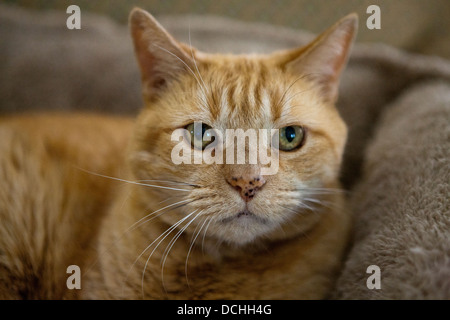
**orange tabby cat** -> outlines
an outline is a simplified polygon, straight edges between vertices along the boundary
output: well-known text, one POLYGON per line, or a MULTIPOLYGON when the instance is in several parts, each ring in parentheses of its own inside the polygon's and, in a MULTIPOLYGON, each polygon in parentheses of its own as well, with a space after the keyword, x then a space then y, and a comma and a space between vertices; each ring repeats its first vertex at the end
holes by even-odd
MULTIPOLYGON (((348 15, 304 48, 265 55, 223 55, 202 53, 173 39, 147 12, 135 8, 130 17, 131 31, 142 77, 145 106, 134 124, 130 119, 81 114, 20 116, 3 118, 0 123, 0 298, 187 299, 324 299, 333 284, 348 238, 350 218, 338 180, 339 170, 346 138, 346 127, 335 108, 339 76, 346 63, 357 25, 357 15, 348 15), (174 164, 171 151, 181 142, 170 139, 175 129, 185 128, 190 132, 194 122, 201 122, 204 129, 279 129, 279 150, 271 150, 278 155, 279 167, 275 174, 262 175, 262 163, 224 164, 174 164), (82 275, 81 290, 69 290, 66 286, 68 265, 79 265, 82 275)), ((182 144, 197 140, 195 133, 182 144)), ((201 135, 198 143, 209 144, 201 135)))

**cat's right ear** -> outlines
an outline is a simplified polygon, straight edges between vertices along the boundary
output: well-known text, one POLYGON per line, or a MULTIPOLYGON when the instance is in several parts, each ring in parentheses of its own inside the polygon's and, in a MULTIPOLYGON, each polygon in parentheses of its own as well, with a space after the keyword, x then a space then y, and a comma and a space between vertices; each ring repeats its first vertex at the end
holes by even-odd
POLYGON ((281 64, 285 70, 289 70, 295 74, 302 74, 316 85, 323 99, 328 102, 335 103, 338 95, 339 80, 342 72, 347 62, 356 33, 358 25, 358 16, 354 13, 348 15, 340 20, 334 25, 320 35, 313 41, 305 47, 289 51, 287 54, 281 54, 282 60, 281 64))
POLYGON ((173 37, 158 23, 154 17, 144 10, 135 7, 130 14, 129 21, 136 57, 140 67, 144 99, 147 101, 153 101, 163 89, 173 80, 177 78, 180 74, 190 69, 193 63, 189 57, 173 37))

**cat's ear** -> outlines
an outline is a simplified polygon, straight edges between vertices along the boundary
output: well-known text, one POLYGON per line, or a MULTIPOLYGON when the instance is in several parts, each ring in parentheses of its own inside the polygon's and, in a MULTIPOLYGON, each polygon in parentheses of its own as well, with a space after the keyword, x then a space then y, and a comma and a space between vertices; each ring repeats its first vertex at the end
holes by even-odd
POLYGON ((144 98, 149 101, 153 100, 170 82, 178 77, 182 73, 186 72, 192 66, 192 62, 190 58, 185 52, 180 44, 158 23, 154 17, 144 10, 135 7, 130 14, 129 21, 136 57, 138 61, 141 72, 143 91, 144 98))
POLYGON ((343 18, 330 28, 317 37, 316 39, 305 47, 290 52, 287 57, 284 67, 288 70, 303 75, 314 82, 319 88, 323 97, 326 102, 334 103, 337 99, 339 82, 340 75, 346 64, 353 41, 357 31, 358 21, 357 13, 353 13, 343 18))

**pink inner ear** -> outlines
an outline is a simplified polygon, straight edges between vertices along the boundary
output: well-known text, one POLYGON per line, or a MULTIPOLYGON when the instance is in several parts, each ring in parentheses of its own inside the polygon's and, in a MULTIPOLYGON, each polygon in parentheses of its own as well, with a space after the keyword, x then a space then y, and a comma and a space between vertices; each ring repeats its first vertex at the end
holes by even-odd
POLYGON ((340 75, 346 63, 352 42, 356 24, 356 17, 348 17, 321 35, 313 42, 309 46, 306 51, 300 51, 300 55, 288 64, 293 72, 306 75, 319 86, 326 101, 332 102, 336 101, 340 75))
POLYGON ((344 29, 339 31, 339 35, 336 37, 337 39, 336 43, 332 43, 334 51, 335 51, 334 56, 331 63, 332 64, 333 72, 338 78, 341 72, 345 65, 347 61, 354 34, 352 30, 344 29))
POLYGON ((146 99, 152 100, 159 91, 161 89, 166 86, 170 79, 174 78, 185 69, 185 64, 189 64, 189 59, 175 40, 150 15, 139 11, 131 14, 131 31, 137 60, 140 68, 143 87, 143 92, 146 99))
POLYGON ((152 72, 153 66, 155 62, 155 60, 153 56, 148 52, 146 52, 146 50, 142 48, 141 44, 138 44, 138 46, 136 49, 136 53, 138 62, 141 70, 143 80, 144 79, 148 79, 148 78, 152 72))

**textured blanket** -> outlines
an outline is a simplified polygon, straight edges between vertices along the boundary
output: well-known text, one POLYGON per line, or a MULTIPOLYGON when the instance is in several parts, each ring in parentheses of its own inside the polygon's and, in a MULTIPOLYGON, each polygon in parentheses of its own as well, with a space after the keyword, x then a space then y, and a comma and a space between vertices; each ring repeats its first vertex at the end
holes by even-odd
MULTIPOLYGON (((338 107, 349 128, 349 136, 342 173, 342 180, 347 190, 355 220, 354 237, 343 268, 332 297, 336 299, 450 299, 450 62, 439 58, 408 54, 387 46, 356 44, 341 84, 338 107)), ((129 114, 137 111, 141 105, 139 76, 126 26, 118 25, 107 19, 84 15, 82 32, 64 30, 66 15, 59 13, 29 13, 15 8, 1 7, 0 15, 0 113, 19 112, 27 110, 91 110, 129 114)), ((180 40, 206 51, 235 52, 269 52, 278 49, 296 47, 307 42, 312 36, 305 32, 266 25, 243 23, 215 17, 159 17, 160 22, 180 40)))

